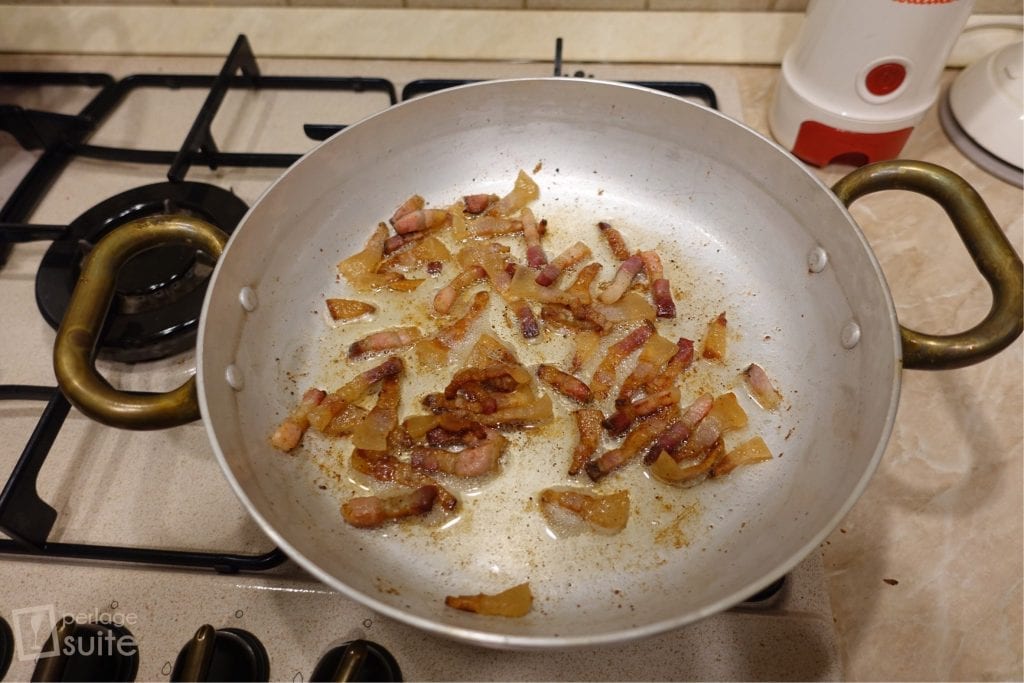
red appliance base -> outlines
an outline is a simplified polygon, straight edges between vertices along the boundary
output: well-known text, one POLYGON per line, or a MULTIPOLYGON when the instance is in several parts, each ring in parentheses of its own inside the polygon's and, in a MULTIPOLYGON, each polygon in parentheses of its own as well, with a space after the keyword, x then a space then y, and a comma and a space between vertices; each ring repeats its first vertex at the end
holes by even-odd
POLYGON ((802 122, 792 151, 794 155, 806 162, 819 167, 834 163, 838 163, 859 166, 869 163, 896 158, 902 150, 913 129, 909 127, 894 131, 879 133, 868 133, 840 130, 812 120, 802 122))

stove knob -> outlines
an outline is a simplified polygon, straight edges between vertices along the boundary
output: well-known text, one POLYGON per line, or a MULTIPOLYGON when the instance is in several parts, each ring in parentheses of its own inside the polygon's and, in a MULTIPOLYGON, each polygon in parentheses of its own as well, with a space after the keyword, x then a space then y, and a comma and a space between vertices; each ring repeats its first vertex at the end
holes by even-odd
POLYGON ((64 617, 55 625, 52 643, 56 650, 45 651, 39 656, 31 681, 134 681, 139 665, 138 646, 131 632, 125 626, 105 621, 78 624, 72 617, 64 617))
POLYGON ((170 677, 170 681, 253 681, 264 682, 269 680, 269 662, 266 650, 254 634, 244 630, 232 628, 216 629, 209 625, 203 625, 179 653, 170 677))
POLYGON ((319 660, 310 678, 310 682, 327 681, 344 682, 348 681, 399 682, 403 680, 401 671, 395 658, 382 646, 371 641, 361 640, 354 640, 331 649, 319 660))
POLYGON ((13 659, 14 647, 14 639, 12 631, 6 620, 0 617, 0 681, 4 677, 13 659))

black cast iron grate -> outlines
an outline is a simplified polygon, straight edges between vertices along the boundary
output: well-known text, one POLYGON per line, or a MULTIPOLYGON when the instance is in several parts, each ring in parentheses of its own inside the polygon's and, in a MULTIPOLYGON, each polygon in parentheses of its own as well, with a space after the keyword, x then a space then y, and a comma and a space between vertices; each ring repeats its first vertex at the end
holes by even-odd
MULTIPOLYGON (((182 183, 192 165, 277 168, 285 169, 300 158, 300 154, 219 151, 210 126, 226 93, 232 88, 321 91, 384 92, 392 105, 398 101, 394 85, 386 79, 358 77, 262 76, 245 35, 239 36, 218 75, 137 74, 117 80, 105 73, 0 72, 0 86, 85 86, 98 90, 89 103, 75 116, 0 104, 0 130, 9 131, 23 148, 43 152, 0 210, 0 268, 6 262, 12 243, 56 240, 65 234, 69 226, 32 224, 26 221, 73 158, 169 166, 167 177, 171 183, 182 183), (132 149, 89 144, 89 138, 105 120, 131 93, 141 88, 205 88, 209 93, 179 150, 132 149)), ((225 573, 266 570, 281 564, 287 557, 277 548, 258 554, 190 551, 57 542, 47 540, 59 512, 38 496, 35 480, 72 407, 56 387, 24 385, 0 385, 0 401, 39 401, 46 405, 0 496, 0 530, 11 538, 0 540, 0 554, 213 569, 225 573)), ((700 99, 709 107, 718 108, 714 90, 700 82, 632 82, 683 97, 700 99)), ((422 79, 411 82, 402 90, 402 100, 474 81, 470 80, 422 79)), ((303 129, 308 138, 321 141, 345 127, 338 124, 306 124, 303 129)), ((557 39, 553 75, 562 76, 562 40, 557 39)), ((591 77, 580 70, 573 77, 591 77)))

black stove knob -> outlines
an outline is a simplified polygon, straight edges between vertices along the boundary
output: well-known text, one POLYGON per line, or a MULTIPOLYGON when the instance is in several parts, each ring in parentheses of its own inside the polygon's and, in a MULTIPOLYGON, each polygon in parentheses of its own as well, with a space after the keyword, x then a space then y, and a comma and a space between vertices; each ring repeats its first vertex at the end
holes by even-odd
POLYGON ((401 671, 395 658, 382 646, 371 641, 361 640, 354 640, 338 646, 328 651, 318 662, 310 678, 310 682, 329 681, 345 682, 350 681, 387 682, 399 682, 403 680, 401 671))
POLYGON ((265 682, 269 680, 269 661, 266 650, 256 636, 245 630, 233 628, 215 629, 209 625, 203 625, 183 648, 177 658, 170 677, 170 681, 244 681, 265 682))
POLYGON ((138 645, 130 631, 124 626, 104 620, 79 624, 71 617, 64 617, 55 626, 53 644, 56 648, 40 654, 31 681, 134 681, 139 665, 138 645))

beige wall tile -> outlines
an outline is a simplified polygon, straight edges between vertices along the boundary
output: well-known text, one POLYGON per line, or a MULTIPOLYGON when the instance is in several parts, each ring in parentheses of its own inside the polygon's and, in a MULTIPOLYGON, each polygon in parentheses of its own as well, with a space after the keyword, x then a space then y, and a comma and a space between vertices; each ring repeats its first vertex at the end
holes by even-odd
POLYGON ((526 9, 545 10, 642 10, 647 9, 647 0, 526 0, 526 9))
POLYGON ((525 0, 406 0, 406 6, 410 8, 442 8, 465 9, 525 9, 525 0))

